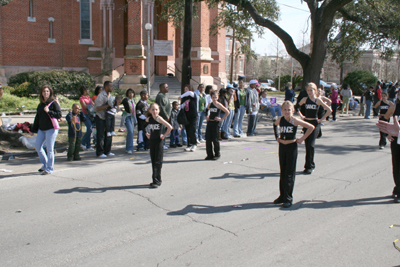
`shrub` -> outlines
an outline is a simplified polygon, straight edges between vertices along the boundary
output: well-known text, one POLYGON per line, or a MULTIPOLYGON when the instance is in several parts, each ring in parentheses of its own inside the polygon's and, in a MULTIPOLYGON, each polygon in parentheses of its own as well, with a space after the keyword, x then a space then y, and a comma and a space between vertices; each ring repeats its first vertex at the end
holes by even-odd
POLYGON ((27 97, 33 94, 38 94, 40 88, 43 84, 47 84, 51 85, 55 94, 67 95, 71 95, 73 97, 79 97, 80 93, 79 89, 83 86, 90 88, 94 86, 94 80, 91 75, 85 72, 81 72, 58 70, 48 70, 50 71, 45 71, 29 72, 19 73, 9 78, 9 86, 17 87, 27 82, 30 84, 29 90, 25 90, 26 95, 18 95, 21 96, 25 96, 27 97))
POLYGON ((349 73, 347 75, 344 79, 343 82, 349 84, 351 89, 352 89, 354 95, 361 95, 363 91, 367 89, 370 86, 374 86, 378 80, 378 78, 373 75, 372 72, 361 70, 357 70, 349 73))
POLYGON ((12 94, 20 97, 24 97, 29 96, 36 93, 35 87, 30 83, 29 82, 25 82, 15 87, 15 89, 10 93, 12 94))

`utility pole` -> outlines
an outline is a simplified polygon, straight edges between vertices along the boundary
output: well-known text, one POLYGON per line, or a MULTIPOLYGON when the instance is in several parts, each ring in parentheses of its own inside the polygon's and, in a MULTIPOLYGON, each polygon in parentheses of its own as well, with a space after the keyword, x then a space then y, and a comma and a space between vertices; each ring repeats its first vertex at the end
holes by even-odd
POLYGON ((232 47, 231 54, 230 75, 230 81, 232 85, 233 83, 233 63, 235 43, 235 28, 233 28, 232 39, 232 47))
POLYGON ((193 4, 192 0, 185 0, 185 6, 184 29, 183 46, 182 65, 182 72, 181 89, 181 93, 184 93, 184 87, 186 84, 190 84, 191 76, 191 63, 190 56, 192 44, 192 16, 193 4))

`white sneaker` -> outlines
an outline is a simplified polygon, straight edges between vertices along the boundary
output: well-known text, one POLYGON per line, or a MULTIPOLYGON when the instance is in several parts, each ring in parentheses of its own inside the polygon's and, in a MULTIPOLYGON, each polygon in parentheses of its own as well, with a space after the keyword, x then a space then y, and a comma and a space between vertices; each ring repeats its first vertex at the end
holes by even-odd
POLYGON ((196 151, 197 147, 197 145, 193 145, 192 147, 191 145, 190 151, 192 152, 196 151))
POLYGON ((107 136, 109 137, 112 136, 111 132, 107 132, 107 136))
POLYGON ((239 135, 242 137, 247 137, 247 135, 243 133, 244 134, 239 135))
POLYGON ((132 154, 134 152, 131 150, 126 151, 127 154, 132 154))
POLYGON ((168 150, 169 147, 166 145, 164 145, 164 150, 168 150))
POLYGON ((94 151, 94 148, 90 147, 90 148, 85 149, 88 151, 94 151))
POLYGON ((115 156, 115 154, 111 152, 106 155, 108 156, 115 156))
POLYGON ((197 140, 197 144, 200 144, 201 143, 200 140, 197 140))
POLYGON ((189 152, 190 152, 192 147, 188 147, 184 149, 184 151, 189 152))
POLYGON ((102 154, 97 157, 99 158, 104 158, 108 157, 104 154, 102 154))
POLYGON ((111 131, 111 136, 117 136, 117 134, 113 131, 112 133, 111 131))

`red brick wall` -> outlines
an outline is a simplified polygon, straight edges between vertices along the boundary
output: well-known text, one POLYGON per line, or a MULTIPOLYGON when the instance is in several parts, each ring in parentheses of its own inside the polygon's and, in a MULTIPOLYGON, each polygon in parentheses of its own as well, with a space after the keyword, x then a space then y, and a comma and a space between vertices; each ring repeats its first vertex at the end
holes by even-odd
MULTIPOLYGON (((28 1, 22 0, 14 0, 9 4, 1 8, 2 20, 0 24, 3 43, 3 60, 2 65, 13 66, 38 66, 61 67, 88 67, 87 58, 89 45, 79 45, 80 33, 80 3, 75 0, 66 0, 60 1, 48 0, 34 1, 33 15, 36 19, 36 22, 28 22, 29 9, 29 5, 28 1), (56 39, 56 43, 48 43, 49 33, 49 17, 56 19, 53 23, 53 38, 56 39)), ((100 1, 95 1, 92 5, 92 38, 94 41, 94 46, 102 46, 102 13, 100 9, 100 1)))

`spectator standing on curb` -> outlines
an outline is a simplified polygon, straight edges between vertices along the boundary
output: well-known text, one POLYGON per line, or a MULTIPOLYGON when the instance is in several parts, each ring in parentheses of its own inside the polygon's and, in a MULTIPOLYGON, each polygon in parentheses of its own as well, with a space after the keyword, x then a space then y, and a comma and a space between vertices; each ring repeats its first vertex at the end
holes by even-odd
POLYGON ((85 118, 84 122, 86 127, 86 132, 82 138, 82 148, 90 151, 94 151, 94 150, 91 146, 92 123, 92 120, 94 120, 93 107, 93 101, 90 97, 89 94, 89 90, 87 87, 83 86, 80 88, 81 96, 79 100, 82 108, 82 113, 85 118))
POLYGON ((53 173, 54 167, 54 148, 55 142, 58 132, 59 127, 58 123, 52 121, 53 118, 58 120, 62 117, 62 113, 59 104, 54 100, 53 91, 50 86, 45 84, 41 88, 39 96, 40 100, 40 103, 37 108, 37 111, 33 125, 30 132, 37 132, 37 136, 35 146, 37 152, 42 166, 38 171, 45 175, 53 173), (46 144, 46 153, 45 153, 43 145, 46 144))
POLYGON ((349 105, 350 99, 352 96, 352 91, 349 85, 347 84, 343 84, 342 89, 340 93, 343 98, 343 102, 341 112, 341 114, 344 114, 344 108, 345 110, 346 108, 346 112, 345 114, 349 114, 348 113, 350 107, 349 105))
POLYGON ((111 152, 112 136, 107 136, 106 131, 106 108, 113 106, 113 98, 111 95, 112 89, 112 83, 109 81, 105 81, 103 86, 104 90, 99 94, 95 101, 96 113, 96 120, 95 118, 97 132, 96 155, 100 158, 105 158, 108 156, 114 156, 115 154, 111 152))
POLYGON ((337 85, 336 83, 332 83, 331 86, 331 94, 330 99, 332 103, 331 102, 332 116, 332 121, 336 121, 336 114, 339 103, 338 91, 337 90, 337 85))
POLYGON ((237 95, 235 105, 234 125, 233 126, 234 137, 236 138, 245 137, 245 135, 243 132, 243 126, 242 126, 245 113, 248 106, 248 92, 249 91, 244 88, 244 82, 243 78, 239 78, 239 87, 236 92, 237 95))
POLYGON ((148 112, 149 105, 147 101, 149 96, 147 91, 145 90, 144 90, 140 92, 140 98, 141 98, 138 102, 136 108, 136 114, 138 125, 138 137, 137 144, 138 142, 137 151, 141 151, 148 150, 149 148, 149 142, 147 137, 146 136, 145 131, 146 121, 145 121, 147 117, 146 116, 147 110, 148 112))
POLYGON ((294 101, 294 99, 296 95, 291 82, 289 82, 286 84, 285 91, 285 101, 289 101, 293 103, 294 101))
POLYGON ((135 97, 135 93, 133 89, 129 88, 126 92, 126 96, 122 101, 123 107, 124 105, 124 110, 122 118, 125 122, 125 124, 127 129, 126 142, 126 151, 128 154, 132 154, 134 149, 133 141, 134 133, 134 128, 137 123, 136 111, 136 107, 134 97, 135 97))
POLYGON ((249 82, 248 93, 250 102, 249 103, 249 109, 247 112, 249 115, 248 123, 247 136, 253 136, 255 135, 255 131, 257 124, 259 105, 259 94, 256 88, 258 81, 256 80, 252 80, 249 82))
POLYGON ((193 91, 192 86, 188 84, 184 86, 184 93, 177 99, 181 101, 181 109, 184 109, 185 114, 189 124, 185 125, 186 132, 187 136, 187 147, 183 150, 187 152, 189 151, 194 152, 197 148, 196 129, 196 125, 198 120, 197 103, 197 98, 193 91))
POLYGON ((205 91, 204 93, 205 88, 204 84, 199 84, 198 88, 194 93, 196 94, 198 102, 197 104, 198 110, 198 120, 196 126, 196 137, 198 142, 202 142, 206 140, 203 139, 202 132, 202 127, 206 114, 205 115, 206 100, 206 96, 205 91))
POLYGON ((370 116, 372 104, 374 97, 374 92, 373 94, 374 88, 371 86, 368 91, 365 92, 365 98, 366 106, 365 119, 370 119, 370 116))
MULTIPOLYGON (((378 81, 376 86, 375 87, 375 91, 374 96, 373 103, 374 107, 381 99, 382 101, 382 94, 381 83, 382 82, 378 81)), ((377 108, 373 108, 373 116, 374 118, 378 118, 379 111, 379 107, 377 108)))
MULTIPOLYGON (((168 84, 162 82, 159 86, 160 91, 157 95, 155 101, 155 103, 157 103, 159 107, 159 115, 167 122, 171 121, 170 120, 171 113, 172 107, 168 97, 167 94, 169 90, 168 84)), ((164 149, 168 149, 168 147, 165 143, 165 138, 163 141, 164 147, 164 149)))

